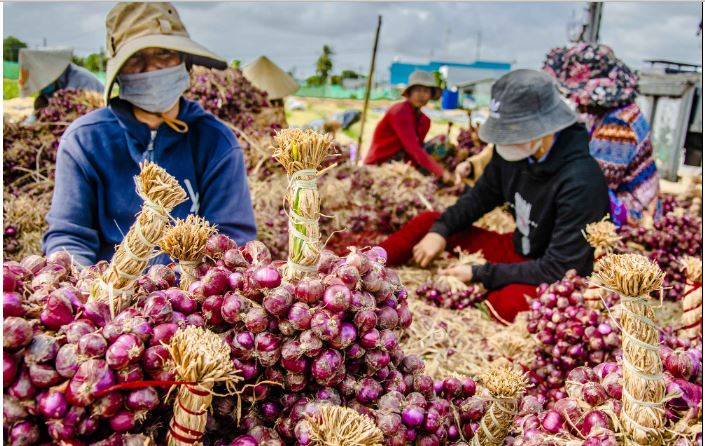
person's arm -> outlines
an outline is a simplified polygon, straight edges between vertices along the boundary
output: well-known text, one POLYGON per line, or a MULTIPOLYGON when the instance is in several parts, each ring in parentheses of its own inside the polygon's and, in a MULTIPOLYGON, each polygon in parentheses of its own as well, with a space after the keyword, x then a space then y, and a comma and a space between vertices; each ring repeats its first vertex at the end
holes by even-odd
POLYGON ((638 223, 645 213, 653 216, 659 190, 659 178, 655 163, 652 157, 652 153, 651 146, 649 141, 644 141, 636 148, 636 152, 626 169, 626 174, 622 188, 616 194, 622 201, 626 205, 630 220, 634 223, 638 223))
POLYGON ((472 174, 472 179, 476 181, 481 177, 485 169, 492 157, 494 152, 494 144, 489 144, 479 153, 469 158, 469 162, 473 165, 472 174))
POLYGON ((392 127, 400 139, 404 149, 416 164, 440 178, 444 176, 445 170, 442 166, 432 159, 430 155, 426 152, 418 140, 414 119, 413 115, 402 109, 398 111, 392 116, 390 120, 392 127))
POLYGON ((653 202, 658 192, 658 179, 654 180, 655 170, 650 142, 645 140, 638 144, 638 136, 634 130, 625 123, 620 126, 612 125, 597 129, 590 144, 593 157, 597 160, 604 173, 609 187, 625 205, 628 211, 630 221, 639 221, 643 210, 653 202), (621 137, 620 141, 608 140, 608 132, 614 133, 618 130, 621 137), (647 159, 652 159, 649 167, 647 159), (648 182, 652 183, 649 185, 643 185, 648 182))
POLYGON ((439 234, 447 239, 451 235, 462 230, 466 229, 478 219, 505 201, 501 189, 499 160, 494 159, 488 164, 484 173, 473 188, 467 189, 454 205, 448 208, 434 224, 429 231, 439 234))
POLYGON ((216 224, 219 231, 230 237, 240 245, 256 238, 256 231, 255 219, 247 180, 247 176, 242 149, 234 136, 231 141, 233 145, 222 153, 220 158, 208 163, 207 169, 200 181, 199 190, 201 194, 199 198, 200 208, 198 213, 212 224, 216 224))
POLYGON ((594 132, 589 143, 591 156, 597 161, 603 173, 608 186, 611 190, 616 191, 624 181, 627 174, 629 164, 634 158, 637 148, 637 138, 635 133, 628 125, 611 124, 599 127, 594 132), (616 132, 621 136, 619 141, 614 140, 616 132))
POLYGON ((85 90, 99 92, 103 91, 104 87, 98 78, 85 68, 76 66, 70 63, 67 73, 65 84, 59 88, 70 88, 78 90, 85 90))
POLYGON ((42 239, 42 248, 46 255, 65 249, 74 257, 74 261, 83 266, 94 264, 97 260, 100 242, 96 219, 96 212, 97 200, 94 186, 77 158, 81 158, 81 152, 74 134, 67 137, 62 138, 58 152, 55 175, 55 185, 50 209, 46 217, 48 228, 42 239))
POLYGON ((606 207, 607 189, 599 185, 591 187, 583 183, 577 183, 558 194, 558 207, 554 230, 549 245, 543 256, 537 259, 519 263, 490 263, 472 268, 472 281, 483 283, 487 289, 497 289, 513 283, 537 285, 542 283, 551 283, 562 278, 567 271, 575 268, 582 275, 591 273, 594 253, 580 231, 586 227, 587 224, 601 220, 602 208, 606 207), (604 200, 596 202, 596 197, 603 193, 604 200), (585 203, 593 203, 590 206, 585 206, 585 203), (605 206, 598 206, 601 201, 605 206))

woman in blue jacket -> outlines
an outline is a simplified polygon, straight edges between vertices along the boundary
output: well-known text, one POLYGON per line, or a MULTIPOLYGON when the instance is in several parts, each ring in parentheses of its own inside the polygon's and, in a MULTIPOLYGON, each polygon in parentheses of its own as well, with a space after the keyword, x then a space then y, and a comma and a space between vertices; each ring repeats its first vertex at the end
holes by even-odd
POLYGON ((256 230, 242 150, 232 132, 225 125, 194 102, 184 99, 181 94, 189 87, 188 65, 196 64, 222 69, 227 65, 222 59, 191 40, 173 5, 169 3, 120 3, 109 12, 106 20, 108 61, 105 93, 107 106, 78 119, 66 130, 61 140, 57 160, 55 187, 51 208, 47 216, 49 227, 43 239, 43 248, 47 255, 65 248, 79 264, 88 265, 111 258, 117 245, 134 222, 142 203, 136 192, 133 177, 139 174, 139 162, 146 160, 155 162, 176 178, 190 198, 172 211, 174 218, 185 218, 190 212, 202 216, 240 244, 255 238, 256 230), (119 85, 119 96, 110 99, 114 82, 119 85))

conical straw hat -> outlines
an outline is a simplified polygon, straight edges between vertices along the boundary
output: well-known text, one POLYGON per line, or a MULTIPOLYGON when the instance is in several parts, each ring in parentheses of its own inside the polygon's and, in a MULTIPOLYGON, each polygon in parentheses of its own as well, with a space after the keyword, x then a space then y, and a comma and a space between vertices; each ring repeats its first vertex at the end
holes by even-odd
POLYGON ((249 64, 243 68, 243 74, 254 86, 266 92, 270 100, 283 98, 292 94, 298 90, 299 86, 295 80, 265 56, 260 56, 257 60, 249 64))
POLYGON ((58 79, 71 63, 72 50, 68 49, 52 49, 48 48, 36 49, 23 48, 19 52, 19 64, 21 72, 19 84, 20 84, 20 92, 23 97, 29 96, 34 93, 41 90, 58 79))

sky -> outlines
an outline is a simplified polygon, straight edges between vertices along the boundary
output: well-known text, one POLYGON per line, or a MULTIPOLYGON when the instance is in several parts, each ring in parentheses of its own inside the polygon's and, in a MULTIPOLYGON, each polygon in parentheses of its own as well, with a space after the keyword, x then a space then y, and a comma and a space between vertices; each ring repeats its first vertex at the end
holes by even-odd
MULTIPOLYGON (((239 59, 245 64, 264 54, 284 69, 301 79, 314 73, 316 60, 324 43, 333 47, 334 72, 350 69, 367 73, 378 15, 383 17, 375 74, 375 78, 382 81, 389 78, 389 66, 393 61, 424 62, 431 60, 470 62, 478 59, 511 62, 515 68, 540 68, 549 48, 568 44, 568 28, 583 16, 586 2, 496 2, 492 3, 448 2, 357 2, 181 2, 175 4, 192 38, 228 60, 239 59)), ((600 41, 613 47, 617 56, 634 68, 644 67, 644 59, 664 59, 700 64, 702 59, 702 36, 696 35, 702 16, 702 4, 698 2, 611 2, 604 5, 600 41)), ((83 56, 99 50, 105 43, 105 16, 115 2, 33 2, 27 3, 5 2, 4 8, 3 36, 13 35, 26 42, 30 47, 51 46, 73 47, 76 54, 83 56)))

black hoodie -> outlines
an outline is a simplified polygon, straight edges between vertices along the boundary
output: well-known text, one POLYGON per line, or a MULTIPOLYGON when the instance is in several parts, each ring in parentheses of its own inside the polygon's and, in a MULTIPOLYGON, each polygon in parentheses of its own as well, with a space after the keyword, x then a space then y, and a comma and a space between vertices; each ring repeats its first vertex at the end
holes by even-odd
POLYGON ((447 209, 433 225, 431 231, 446 237, 466 229, 483 215, 506 202, 510 203, 517 226, 512 238, 516 252, 533 259, 525 262, 510 264, 488 264, 473 267, 473 281, 483 283, 487 289, 496 289, 512 283, 534 284, 549 283, 561 279, 567 270, 575 268, 580 275, 591 274, 593 263, 593 251, 580 232, 587 224, 598 221, 610 212, 607 183, 600 168, 588 151, 588 135, 583 124, 574 124, 559 133, 545 160, 539 163, 531 163, 527 160, 508 162, 495 153, 475 187, 465 192, 454 205, 447 209))

